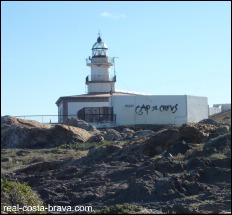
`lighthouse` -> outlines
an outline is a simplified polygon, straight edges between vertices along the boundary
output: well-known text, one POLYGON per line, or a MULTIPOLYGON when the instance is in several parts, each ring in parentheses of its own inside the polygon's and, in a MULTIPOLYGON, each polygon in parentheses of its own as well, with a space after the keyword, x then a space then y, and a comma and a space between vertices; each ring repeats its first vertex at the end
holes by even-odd
POLYGON ((91 75, 86 77, 86 83, 88 91, 88 94, 101 93, 111 93, 115 92, 115 88, 116 76, 111 76, 110 71, 110 67, 113 66, 114 62, 114 58, 110 58, 108 55, 108 49, 107 44, 103 42, 101 37, 99 33, 97 40, 97 41, 92 47, 92 57, 89 57, 86 61, 86 65, 90 67, 91 69, 91 75))
POLYGON ((139 93, 115 90, 116 77, 115 72, 111 75, 110 70, 111 66, 115 67, 114 57, 110 58, 108 54, 108 47, 103 41, 99 33, 97 40, 92 47, 92 55, 86 59, 86 64, 90 69, 91 73, 85 79, 85 83, 87 87, 87 93, 79 95, 65 96, 60 97, 56 102, 58 109, 58 123, 67 123, 69 119, 74 118, 85 121, 94 125, 98 128, 133 125, 160 124, 180 124, 190 122, 197 122, 208 117, 208 102, 207 97, 194 96, 188 95, 150 95, 139 93))

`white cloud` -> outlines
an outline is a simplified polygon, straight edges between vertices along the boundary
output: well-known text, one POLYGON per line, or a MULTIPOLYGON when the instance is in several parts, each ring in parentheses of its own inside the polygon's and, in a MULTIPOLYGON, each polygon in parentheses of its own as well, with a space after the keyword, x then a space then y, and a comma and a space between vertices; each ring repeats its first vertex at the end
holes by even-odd
POLYGON ((123 14, 116 14, 118 15, 105 11, 103 12, 99 15, 110 19, 120 19, 125 18, 127 17, 123 14))

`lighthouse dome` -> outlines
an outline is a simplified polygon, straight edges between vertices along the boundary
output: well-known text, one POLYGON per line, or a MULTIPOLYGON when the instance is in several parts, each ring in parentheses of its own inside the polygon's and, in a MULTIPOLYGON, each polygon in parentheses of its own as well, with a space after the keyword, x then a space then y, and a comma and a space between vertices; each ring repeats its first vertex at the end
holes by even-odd
POLYGON ((100 36, 97 38, 97 42, 93 45, 92 50, 92 57, 106 57, 108 54, 108 48, 106 44, 106 43, 103 42, 100 36))

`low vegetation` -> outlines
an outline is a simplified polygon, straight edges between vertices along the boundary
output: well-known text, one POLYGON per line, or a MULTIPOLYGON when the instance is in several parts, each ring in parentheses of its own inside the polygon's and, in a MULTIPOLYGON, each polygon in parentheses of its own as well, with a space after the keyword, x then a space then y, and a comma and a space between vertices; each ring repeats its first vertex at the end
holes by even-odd
POLYGON ((187 151, 185 155, 187 159, 188 158, 195 156, 201 152, 203 151, 204 144, 196 144, 192 145, 192 148, 187 151))
MULTIPOLYGON (((18 148, 13 147, 9 148, 1 147, 1 167, 2 179, 1 184, 2 212, 17 213, 4 210, 3 206, 30 205, 63 205, 72 207, 78 205, 92 205, 94 210, 89 214, 158 214, 162 213, 173 214, 219 214, 231 211, 231 131, 230 127, 200 123, 196 125, 192 123, 180 126, 165 126, 159 132, 157 127, 155 135, 129 139, 123 138, 107 141, 99 136, 89 139, 82 143, 78 143, 76 139, 59 137, 53 138, 61 144, 46 144, 50 147, 18 148)), ((8 138, 9 134, 5 132, 5 138, 9 142, 8 138)), ((23 133, 19 125, 19 136, 23 133)), ((125 137, 124 129, 120 135, 125 137)), ((32 213, 44 213, 37 210, 32 213)), ((42 141, 37 136, 35 140, 42 141)), ((10 134, 14 136, 15 132, 10 134)))
POLYGON ((24 183, 15 182, 6 180, 7 179, 1 179, 1 210, 10 214, 16 214, 14 213, 21 214, 31 214, 32 212, 30 209, 34 209, 33 210, 33 213, 37 214, 41 214, 42 213, 38 208, 43 205, 42 201, 36 193, 28 186, 24 183), (19 212, 17 208, 23 208, 21 207, 25 207, 24 209, 26 210, 26 206, 28 210, 29 211, 20 211, 19 212), (29 209, 30 206, 31 208, 29 209))
POLYGON ((225 155, 221 153, 217 153, 210 155, 209 159, 210 157, 211 160, 215 160, 227 158, 226 155, 225 155))
POLYGON ((82 157, 86 155, 88 151, 82 150, 84 151, 78 151, 73 149, 55 148, 51 148, 49 149, 25 149, 27 150, 21 149, 2 149, 1 152, 1 164, 2 172, 14 171, 14 170, 25 167, 25 166, 39 162, 51 161, 56 160, 61 160, 66 159, 72 157, 78 158, 82 157))
POLYGON ((96 147, 108 145, 112 143, 113 142, 107 141, 103 141, 105 142, 94 142, 78 143, 74 143, 64 144, 58 147, 58 148, 63 149, 67 149, 78 150, 82 151, 89 150, 96 147))

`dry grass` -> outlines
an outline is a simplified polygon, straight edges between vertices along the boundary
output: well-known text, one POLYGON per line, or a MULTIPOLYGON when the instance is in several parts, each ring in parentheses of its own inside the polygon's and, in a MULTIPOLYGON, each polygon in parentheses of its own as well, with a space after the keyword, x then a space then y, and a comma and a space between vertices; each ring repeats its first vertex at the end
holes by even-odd
POLYGON ((195 144, 194 143, 193 148, 189 149, 185 154, 186 157, 193 156, 202 151, 203 151, 204 144, 195 144))
POLYGON ((215 114, 208 117, 218 122, 219 123, 221 123, 227 125, 231 125, 231 110, 230 110, 220 113, 215 114))
POLYGON ((79 151, 72 149, 66 149, 53 148, 49 149, 2 149, 1 152, 1 167, 2 172, 11 171, 13 171, 17 169, 22 168, 30 164, 33 164, 39 162, 48 161, 61 160, 69 158, 75 158, 77 159, 87 155, 87 151, 79 151))
POLYGON ((216 153, 209 156, 211 157, 209 157, 211 160, 215 160, 227 158, 225 157, 227 156, 221 153, 216 153))

